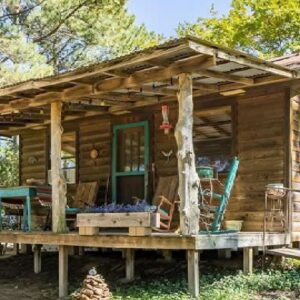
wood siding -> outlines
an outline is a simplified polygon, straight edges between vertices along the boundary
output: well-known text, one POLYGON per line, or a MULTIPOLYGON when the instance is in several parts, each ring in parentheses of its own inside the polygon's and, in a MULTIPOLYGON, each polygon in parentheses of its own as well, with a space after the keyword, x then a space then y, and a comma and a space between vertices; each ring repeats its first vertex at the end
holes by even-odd
MULTIPOLYGON (((237 155, 241 161, 236 182, 226 214, 226 219, 241 219, 245 220, 243 230, 250 231, 261 231, 263 226, 264 196, 265 185, 269 183, 286 183, 288 167, 287 162, 286 93, 284 89, 271 93, 269 89, 257 93, 252 91, 250 96, 241 96, 236 99, 229 99, 227 103, 233 103, 232 116, 232 134, 225 139, 215 139, 204 141, 195 139, 195 153, 199 156, 224 154, 230 156, 237 155)), ((148 120, 150 124, 150 161, 153 167, 149 169, 150 196, 159 177, 177 174, 176 142, 173 134, 177 119, 177 109, 174 103, 170 108, 169 120, 173 127, 168 136, 159 128, 162 122, 160 106, 153 107, 133 115, 115 116, 109 119, 97 118, 85 119, 75 124, 69 123, 67 129, 78 128, 78 175, 77 180, 82 182, 95 181, 100 181, 100 190, 99 201, 103 202, 106 189, 107 180, 111 174, 112 132, 113 125, 148 120), (91 159, 89 153, 94 148, 100 152, 98 159, 91 159), (172 151, 169 161, 164 154, 172 151)), ((47 130, 32 130, 22 134, 21 157, 21 177, 23 185, 28 178, 45 179, 48 153, 47 152, 47 130), (39 157, 36 166, 28 166, 28 156, 35 153, 39 157)), ((293 159, 293 186, 300 188, 300 128, 298 120, 300 116, 300 104, 296 103, 293 107, 294 122, 292 122, 294 143, 292 155, 293 159)), ((295 208, 299 202, 299 210, 294 213, 294 231, 300 231, 300 197, 293 198, 295 208)), ((195 102, 195 112, 203 114, 203 109, 207 110, 207 107, 201 108, 200 102, 195 102)), ((74 194, 76 186, 70 186, 69 191, 74 194)), ((215 110, 216 100, 213 105, 215 110)), ((220 99, 224 106, 224 100, 220 99)))
POLYGON ((42 130, 29 130, 21 135, 20 154, 20 166, 21 184, 26 184, 26 180, 33 178, 46 181, 47 167, 48 163, 47 148, 47 130, 46 129, 42 130))
POLYGON ((285 179, 285 153, 286 149, 285 142, 285 101, 286 97, 283 91, 278 93, 263 95, 259 95, 255 97, 245 97, 237 101, 236 141, 236 149, 240 164, 233 195, 230 200, 226 216, 226 219, 244 219, 243 231, 261 231, 263 228, 264 204, 264 196, 265 186, 269 183, 284 183, 285 179))
MULTIPOLYGON (((291 157, 290 161, 291 171, 291 180, 292 188, 300 189, 300 99, 299 92, 295 92, 297 91, 293 89, 291 91, 291 100, 290 107, 291 111, 290 118, 291 133, 290 131, 291 139, 291 157)), ((292 204, 292 232, 300 232, 300 193, 293 193, 291 198, 292 204)), ((300 240, 299 234, 297 238, 297 240, 300 240)))

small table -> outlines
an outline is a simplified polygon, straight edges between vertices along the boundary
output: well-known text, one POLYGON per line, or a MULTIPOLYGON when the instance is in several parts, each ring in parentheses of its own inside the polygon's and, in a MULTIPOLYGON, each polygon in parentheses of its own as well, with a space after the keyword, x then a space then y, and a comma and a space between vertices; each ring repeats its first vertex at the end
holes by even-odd
POLYGON ((23 231, 31 231, 31 203, 33 199, 36 195, 36 187, 30 186, 21 186, 17 187, 0 188, 0 230, 2 230, 2 217, 1 213, 2 209, 2 203, 4 199, 14 198, 19 199, 24 199, 23 220, 23 231))

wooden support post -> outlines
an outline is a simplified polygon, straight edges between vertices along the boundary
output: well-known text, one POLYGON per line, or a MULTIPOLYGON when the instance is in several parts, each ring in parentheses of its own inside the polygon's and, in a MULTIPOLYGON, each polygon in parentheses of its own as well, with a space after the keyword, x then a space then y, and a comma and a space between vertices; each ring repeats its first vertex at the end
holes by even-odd
POLYGON ((199 296, 199 252, 196 250, 187 250, 187 254, 188 276, 188 289, 191 295, 196 298, 199 296))
POLYGON ((243 248, 243 270, 244 274, 252 274, 253 272, 253 248, 247 247, 249 248, 243 248))
POLYGON ((196 171, 195 164, 195 157, 193 145, 193 106, 192 83, 192 75, 184 73, 179 75, 179 83, 178 102, 179 106, 178 115, 178 120, 175 131, 175 137, 177 142, 178 150, 177 156, 178 160, 178 165, 179 185, 178 192, 180 200, 180 230, 183 235, 191 235, 199 233, 199 217, 198 196, 199 178, 196 171))
POLYGON ((66 231, 66 219, 65 215, 66 199, 66 185, 65 180, 62 174, 61 167, 61 149, 62 127, 61 123, 62 105, 61 101, 51 103, 51 170, 52 192, 52 228, 53 232, 61 233, 66 231))
POLYGON ((165 260, 165 261, 170 262, 172 261, 172 250, 162 250, 162 254, 165 260))
POLYGON ((37 274, 41 272, 41 251, 42 245, 35 245, 34 248, 34 273, 37 274))
POLYGON ((135 254, 134 249, 126 249, 126 280, 130 281, 134 280, 134 270, 135 254))
POLYGON ((68 246, 59 245, 59 296, 60 298, 65 297, 68 295, 68 251, 68 246))
POLYGON ((222 258, 225 259, 223 258, 227 259, 231 259, 231 249, 219 249, 218 252, 218 258, 222 258))

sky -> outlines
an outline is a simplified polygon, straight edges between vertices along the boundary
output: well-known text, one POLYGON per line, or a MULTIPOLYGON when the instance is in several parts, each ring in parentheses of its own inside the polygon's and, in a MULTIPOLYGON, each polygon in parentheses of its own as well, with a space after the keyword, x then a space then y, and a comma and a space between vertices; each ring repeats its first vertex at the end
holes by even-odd
POLYGON ((210 14, 212 3, 220 16, 227 13, 230 6, 231 0, 128 0, 128 11, 136 16, 136 22, 140 24, 144 23, 148 29, 164 35, 166 37, 175 36, 176 34, 175 29, 179 23, 182 23, 186 21, 191 22, 195 22, 198 17, 208 17, 210 14))

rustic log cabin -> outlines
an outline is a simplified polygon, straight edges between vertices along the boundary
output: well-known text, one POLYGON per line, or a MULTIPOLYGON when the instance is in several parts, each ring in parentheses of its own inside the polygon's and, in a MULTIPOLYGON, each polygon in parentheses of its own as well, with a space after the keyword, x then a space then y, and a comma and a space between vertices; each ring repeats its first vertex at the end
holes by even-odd
MULTIPOLYGON (((54 244, 59 246, 59 296, 67 295, 68 246, 126 248, 126 275, 129 280, 134 274, 134 249, 186 250, 188 254, 188 287, 193 296, 199 295, 199 250, 244 248, 244 272, 251 272, 253 247, 283 246, 300 240, 300 194, 296 192, 300 187, 300 128, 299 124, 300 104, 300 56, 295 54, 270 61, 265 61, 238 51, 222 47, 191 37, 186 37, 122 57, 77 69, 69 72, 7 86, 0 89, 0 134, 7 136, 18 135, 20 139, 20 188, 2 188, 1 198, 3 207, 8 197, 25 198, 23 231, 1 231, 0 241, 35 245, 35 270, 40 270, 40 244, 54 244), (67 230, 68 213, 66 207, 76 207, 76 194, 80 183, 97 182, 99 187, 95 200, 95 207, 111 203, 132 204, 135 199, 144 199, 150 205, 158 205, 155 199, 160 178, 170 178, 162 184, 166 190, 170 188, 173 175, 178 178, 178 200, 174 201, 174 214, 168 228, 134 235, 93 231, 91 236, 67 230), (224 184, 230 170, 230 160, 235 157, 239 160, 239 165, 228 204, 225 200, 221 227, 214 232, 203 219, 203 206, 199 205, 199 190, 205 190, 204 185, 214 188, 214 179, 198 177, 196 170, 202 166, 214 166, 213 178, 224 184), (33 203, 29 191, 37 189, 36 182, 50 186, 51 193, 52 231, 43 231, 41 224, 47 219, 33 203), (243 221, 241 231, 228 230, 224 226, 224 221, 243 221), (266 192, 272 183, 278 193, 269 202, 266 192)), ((210 198, 213 192, 202 192, 201 196, 210 198)))

